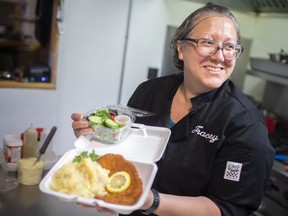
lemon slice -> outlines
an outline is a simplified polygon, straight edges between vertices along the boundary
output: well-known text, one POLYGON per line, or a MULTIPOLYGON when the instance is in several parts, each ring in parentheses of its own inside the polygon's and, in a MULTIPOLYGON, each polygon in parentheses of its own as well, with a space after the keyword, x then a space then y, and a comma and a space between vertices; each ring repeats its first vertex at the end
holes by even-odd
POLYGON ((129 173, 128 173, 124 171, 120 171, 113 174, 109 179, 108 183, 106 184, 106 188, 109 192, 114 193, 120 193, 126 190, 130 185, 130 177, 129 173))

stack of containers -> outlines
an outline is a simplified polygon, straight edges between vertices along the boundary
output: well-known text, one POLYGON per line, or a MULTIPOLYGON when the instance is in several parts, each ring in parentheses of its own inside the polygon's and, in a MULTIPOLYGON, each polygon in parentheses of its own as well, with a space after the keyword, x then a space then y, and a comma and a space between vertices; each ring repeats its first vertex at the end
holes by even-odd
POLYGON ((5 135, 4 138, 4 144, 3 148, 6 161, 10 163, 14 163, 18 161, 21 157, 22 148, 23 144, 21 139, 20 136, 14 135, 5 135))

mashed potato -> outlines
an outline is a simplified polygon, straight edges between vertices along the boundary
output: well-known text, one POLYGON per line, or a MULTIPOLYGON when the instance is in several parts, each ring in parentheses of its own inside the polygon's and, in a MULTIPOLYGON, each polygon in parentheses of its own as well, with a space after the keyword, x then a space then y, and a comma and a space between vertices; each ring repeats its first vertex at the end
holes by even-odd
POLYGON ((68 163, 64 165, 53 175, 52 180, 50 184, 50 188, 55 191, 64 192, 62 193, 78 195, 89 198, 92 198, 96 196, 103 196, 107 194, 105 187, 106 184, 109 179, 109 170, 102 168, 101 165, 94 161, 89 158, 85 158, 78 163, 72 162, 68 163))
POLYGON ((32 157, 30 158, 23 158, 19 160, 18 159, 17 166, 18 176, 18 180, 21 184, 28 185, 34 185, 39 183, 42 177, 43 170, 44 166, 44 162, 42 161, 41 160, 36 163, 34 162, 38 159, 36 157, 32 157))

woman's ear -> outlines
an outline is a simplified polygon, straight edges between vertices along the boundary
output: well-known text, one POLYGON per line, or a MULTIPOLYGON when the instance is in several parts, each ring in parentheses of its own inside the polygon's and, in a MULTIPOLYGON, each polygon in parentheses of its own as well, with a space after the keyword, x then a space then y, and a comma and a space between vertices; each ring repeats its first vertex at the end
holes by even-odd
POLYGON ((177 45, 178 57, 180 60, 183 60, 183 43, 182 45, 181 41, 177 41, 177 45))

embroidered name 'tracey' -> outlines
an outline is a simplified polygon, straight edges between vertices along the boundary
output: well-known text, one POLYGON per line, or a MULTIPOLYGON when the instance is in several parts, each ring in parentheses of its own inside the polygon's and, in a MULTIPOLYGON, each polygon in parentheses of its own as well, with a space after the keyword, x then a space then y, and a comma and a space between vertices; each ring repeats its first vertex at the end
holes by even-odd
POLYGON ((209 142, 212 143, 218 140, 219 140, 218 135, 210 134, 206 132, 201 130, 202 129, 205 127, 198 125, 191 131, 191 133, 195 133, 207 139, 209 139, 209 142))

